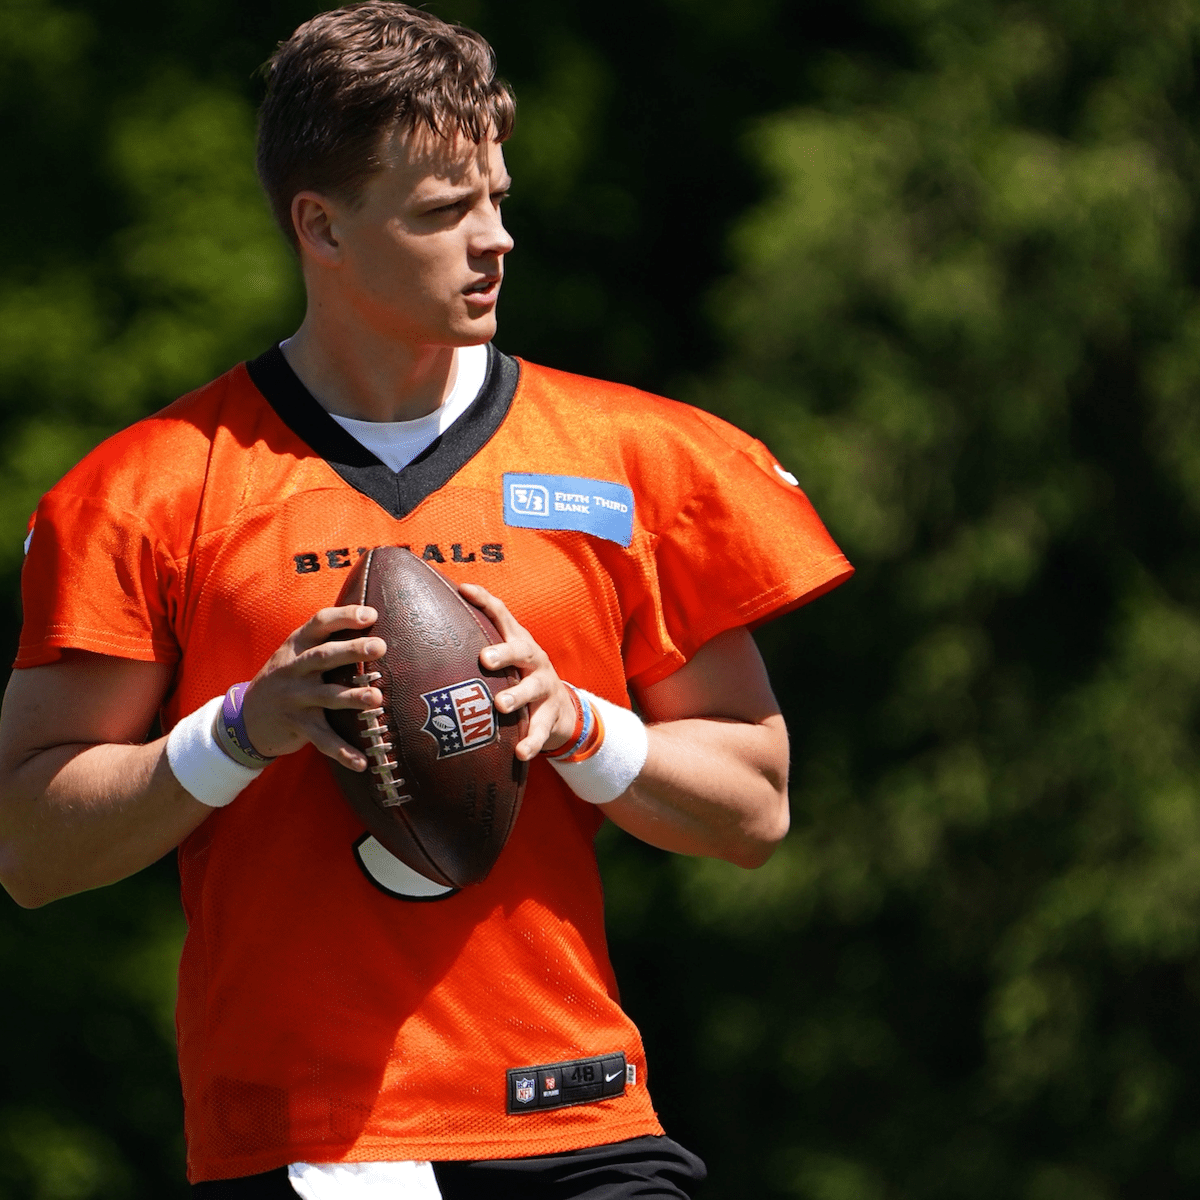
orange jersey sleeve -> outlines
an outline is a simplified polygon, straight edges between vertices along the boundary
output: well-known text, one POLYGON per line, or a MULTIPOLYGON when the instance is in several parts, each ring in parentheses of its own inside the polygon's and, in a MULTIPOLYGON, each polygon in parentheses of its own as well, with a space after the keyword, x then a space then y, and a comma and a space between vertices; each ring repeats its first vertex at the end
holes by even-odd
POLYGON ((642 562, 637 587, 629 587, 623 653, 626 679, 645 687, 674 672, 716 635, 735 626, 754 626, 809 601, 843 582, 854 572, 796 482, 761 443, 712 414, 629 388, 523 364, 525 462, 545 471, 577 476, 591 470, 594 481, 616 480, 628 486, 633 507, 631 543, 624 557, 608 552, 603 565, 618 587, 632 576, 632 561, 642 562))
POLYGON ((172 419, 169 410, 109 439, 74 468, 41 502, 33 517, 22 576, 23 628, 15 667, 30 667, 54 661, 65 647, 138 660, 175 663, 181 655, 174 624, 181 603, 196 502, 204 475, 208 442, 192 423, 172 419))
MULTIPOLYGON (((711 415, 692 410, 694 420, 707 429, 686 492, 657 533, 656 559, 665 627, 676 650, 686 660, 715 635, 737 625, 753 627, 808 602, 844 582, 854 572, 793 477, 784 470, 765 445, 711 415)), ((663 672, 659 664, 643 673, 642 682, 650 683, 663 672)))

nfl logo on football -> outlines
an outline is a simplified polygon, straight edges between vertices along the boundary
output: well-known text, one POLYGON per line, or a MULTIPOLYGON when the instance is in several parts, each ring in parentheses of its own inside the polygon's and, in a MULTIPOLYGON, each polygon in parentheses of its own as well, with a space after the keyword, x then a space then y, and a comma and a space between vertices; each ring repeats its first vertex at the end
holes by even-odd
POLYGON ((515 1098, 518 1103, 527 1104, 533 1101, 535 1093, 534 1082, 533 1078, 520 1078, 515 1081, 515 1098))
POLYGON ((492 743, 497 737, 495 712, 490 692, 482 679, 471 679, 421 695, 428 712, 422 729, 432 737, 438 745, 438 759, 466 752, 492 743))

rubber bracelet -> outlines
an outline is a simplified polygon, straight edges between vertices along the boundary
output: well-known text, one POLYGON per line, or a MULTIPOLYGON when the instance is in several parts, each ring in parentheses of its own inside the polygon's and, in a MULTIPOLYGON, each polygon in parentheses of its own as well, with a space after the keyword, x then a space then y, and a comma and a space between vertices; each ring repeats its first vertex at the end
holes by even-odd
POLYGON ((261 768, 272 762, 273 758, 260 754, 252 744, 245 727, 243 711, 244 696, 249 682, 234 684, 224 696, 221 712, 214 723, 214 731, 219 745, 234 761, 253 769, 261 768))
POLYGON ((222 709, 225 698, 219 695, 183 718, 174 726, 167 737, 166 752, 171 770, 183 788, 198 801, 214 808, 227 806, 247 786, 257 778, 263 768, 250 768, 234 761, 221 747, 214 734, 214 724, 222 709))
POLYGON ((594 713, 590 705, 581 700, 578 690, 572 685, 564 682, 576 710, 577 717, 575 726, 567 742, 553 751, 543 750, 543 754, 552 759, 566 759, 575 754, 585 743, 593 732, 594 713))
POLYGON ((603 732, 593 752, 583 759, 572 762, 551 758, 550 763, 576 795, 592 804, 606 804, 622 795, 640 774, 648 753, 648 736, 645 726, 633 712, 580 689, 580 699, 593 707, 603 732))
POLYGON ((577 748, 570 754, 563 757, 559 760, 565 764, 582 762, 596 754, 602 745, 605 737, 605 728, 603 720, 589 700, 586 704, 591 716, 590 729, 577 748))

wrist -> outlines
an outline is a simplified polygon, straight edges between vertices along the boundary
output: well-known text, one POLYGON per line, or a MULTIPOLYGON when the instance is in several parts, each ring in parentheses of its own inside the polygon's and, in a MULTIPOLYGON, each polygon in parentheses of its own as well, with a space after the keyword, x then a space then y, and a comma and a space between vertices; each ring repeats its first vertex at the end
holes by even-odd
POLYGON ((274 761, 273 757, 261 754, 254 746, 246 729, 244 714, 244 700, 251 683, 244 682, 233 685, 224 696, 221 709, 214 722, 214 734, 219 745, 232 760, 248 768, 258 770, 274 761))
POLYGON ((605 805, 623 794, 640 774, 648 755, 648 736, 645 726, 633 712, 580 689, 573 689, 585 711, 584 725, 588 726, 576 739, 548 757, 551 764, 575 794, 591 803, 605 805))
POLYGON ((568 758, 580 749, 593 731, 595 723, 594 710, 581 696, 579 690, 562 680, 563 686, 572 706, 573 714, 572 728, 566 733, 564 739, 554 747, 544 747, 541 752, 543 756, 552 759, 568 758))
POLYGON ((184 790, 200 802, 214 808, 226 806, 261 773, 262 766, 250 767, 232 759, 218 741, 215 726, 220 719, 225 697, 218 696, 181 719, 172 729, 167 737, 166 753, 171 770, 184 790))

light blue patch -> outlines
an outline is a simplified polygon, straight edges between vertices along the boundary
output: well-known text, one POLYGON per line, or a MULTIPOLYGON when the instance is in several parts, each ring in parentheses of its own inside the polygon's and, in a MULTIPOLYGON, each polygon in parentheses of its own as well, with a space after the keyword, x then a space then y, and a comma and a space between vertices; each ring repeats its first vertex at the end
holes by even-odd
POLYGON ((506 473, 504 477, 504 518, 506 526, 553 530, 572 530, 587 533, 627 547, 632 541, 634 506, 633 492, 627 487, 613 482, 567 476, 506 473))

